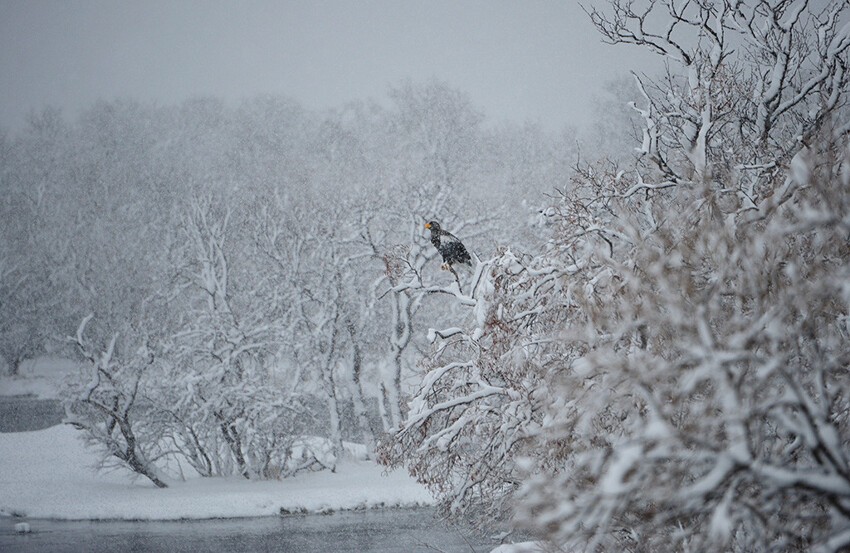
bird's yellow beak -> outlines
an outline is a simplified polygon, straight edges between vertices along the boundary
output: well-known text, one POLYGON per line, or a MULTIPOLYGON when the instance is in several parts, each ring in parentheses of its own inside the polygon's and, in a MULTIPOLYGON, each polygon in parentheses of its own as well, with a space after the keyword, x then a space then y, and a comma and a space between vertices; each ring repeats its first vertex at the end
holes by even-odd
POLYGON ((431 228, 431 224, 429 223, 427 223, 423 226, 427 229, 430 229, 431 228))

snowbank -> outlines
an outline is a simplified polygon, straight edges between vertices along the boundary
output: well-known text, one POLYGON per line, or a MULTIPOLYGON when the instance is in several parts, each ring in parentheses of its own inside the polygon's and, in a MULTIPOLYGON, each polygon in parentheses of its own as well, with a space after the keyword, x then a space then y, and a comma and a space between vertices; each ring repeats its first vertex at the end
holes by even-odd
POLYGON ((8 396, 23 395, 31 395, 38 398, 49 399, 56 399, 59 387, 65 377, 71 372, 78 369, 78 363, 64 358, 44 356, 24 362, 20 369, 20 375, 14 377, 6 375, 0 367, 0 395, 8 396))
POLYGON ((371 462, 347 460, 340 463, 336 472, 305 473, 282 481, 247 481, 241 478, 195 478, 185 481, 170 482, 170 488, 158 489, 123 470, 100 475, 92 470, 97 458, 85 449, 75 430, 68 426, 57 426, 41 431, 0 434, 0 514, 15 514, 35 518, 164 520, 266 516, 289 512, 317 512, 385 507, 409 507, 433 504, 433 500, 426 490, 400 470, 386 474, 383 468, 371 462))

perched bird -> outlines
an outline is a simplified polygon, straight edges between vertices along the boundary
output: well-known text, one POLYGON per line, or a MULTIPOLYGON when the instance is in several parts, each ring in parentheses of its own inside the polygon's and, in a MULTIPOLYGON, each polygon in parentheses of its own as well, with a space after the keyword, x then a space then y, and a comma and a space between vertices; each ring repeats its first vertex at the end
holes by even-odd
POLYGON ((430 221, 425 224, 425 228, 431 231, 430 241, 440 253, 443 259, 442 269, 447 270, 453 270, 452 265, 456 263, 472 266, 470 255, 460 240, 452 234, 442 229, 439 223, 435 221, 430 221))

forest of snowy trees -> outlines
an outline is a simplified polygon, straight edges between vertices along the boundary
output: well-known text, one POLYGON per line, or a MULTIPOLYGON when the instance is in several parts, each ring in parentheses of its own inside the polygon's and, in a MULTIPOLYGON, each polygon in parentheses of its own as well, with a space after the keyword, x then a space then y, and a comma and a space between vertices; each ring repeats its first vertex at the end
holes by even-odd
POLYGON ((633 76, 622 111, 611 110, 583 149, 570 133, 552 134, 533 126, 489 125, 464 94, 442 83, 407 83, 390 90, 387 104, 360 103, 320 114, 278 97, 257 98, 232 108, 210 98, 165 108, 124 101, 99 103, 71 123, 50 109, 33 116, 26 131, 1 136, 0 353, 12 374, 23 360, 48 352, 78 353, 84 365, 63 391, 67 417, 102 454, 105 466, 118 462, 164 487, 175 470, 274 479, 333 464, 347 439, 362 443, 385 464, 407 469, 434 492, 447 512, 467 515, 485 526, 509 521, 565 551, 840 551, 850 546, 850 153, 848 3, 781 0, 611 0, 587 15, 606 41, 659 54, 659 74, 633 76), (444 270, 422 224, 433 218, 462 238, 477 260, 458 279, 444 270))
POLYGON ((415 269, 424 283, 450 283, 422 225, 435 217, 467 238, 469 246, 491 252, 499 241, 534 238, 525 228, 537 211, 521 202, 540 204, 543 192, 561 185, 575 151, 575 143, 532 126, 487 126, 466 95, 440 82, 406 83, 389 91, 387 106, 364 102, 317 114, 283 98, 260 97, 231 108, 214 99, 199 99, 169 108, 122 101, 98 103, 72 123, 51 109, 33 115, 27 130, 2 137, 2 309, 0 352, 8 371, 15 375, 22 361, 46 353, 81 356, 86 370, 65 389, 68 418, 103 452, 105 465, 120 463, 165 486, 155 467, 176 456, 202 475, 242 474, 247 478, 281 477, 306 468, 332 467, 344 438, 364 443, 371 452, 378 436, 401 423, 416 366, 427 347, 425 320, 440 320, 455 309, 451 303, 395 289, 399 262, 415 269), (303 436, 322 436, 329 451, 311 452, 317 443, 303 436))

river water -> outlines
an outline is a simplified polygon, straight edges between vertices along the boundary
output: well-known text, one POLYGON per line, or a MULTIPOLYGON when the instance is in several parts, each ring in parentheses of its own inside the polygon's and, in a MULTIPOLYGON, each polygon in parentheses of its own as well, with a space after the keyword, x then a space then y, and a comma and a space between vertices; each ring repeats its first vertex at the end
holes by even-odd
POLYGON ((6 396, 0 395, 0 432, 18 432, 42 430, 61 423, 63 411, 59 401, 51 399, 38 399, 31 396, 6 396))
POLYGON ((259 518, 161 522, 28 520, 32 531, 26 535, 15 531, 15 524, 20 519, 0 518, 0 551, 7 553, 49 552, 54 553, 131 553, 140 552, 187 553, 203 552, 218 553, 256 552, 305 553, 368 553, 422 553, 440 551, 447 553, 481 553, 490 551, 496 546, 470 531, 453 528, 436 519, 431 509, 402 509, 339 513, 330 515, 305 515, 259 518))

